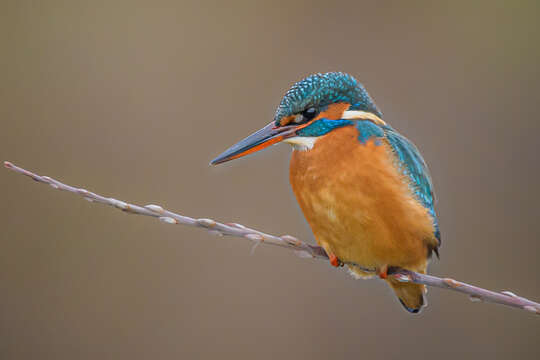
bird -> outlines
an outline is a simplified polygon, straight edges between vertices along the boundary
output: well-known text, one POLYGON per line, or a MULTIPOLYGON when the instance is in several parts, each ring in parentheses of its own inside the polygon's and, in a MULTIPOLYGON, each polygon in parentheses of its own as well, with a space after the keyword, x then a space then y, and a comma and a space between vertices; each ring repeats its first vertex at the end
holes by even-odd
POLYGON ((425 297, 425 285, 399 281, 389 275, 401 268, 425 274, 433 252, 438 258, 441 238, 435 207, 435 200, 432 181, 426 163, 416 146, 385 121, 381 112, 362 84, 349 74, 341 72, 314 73, 293 84, 283 97, 270 123, 226 150, 210 163, 214 165, 242 157, 281 142, 290 144, 293 150, 290 161, 289 178, 294 194, 318 244, 326 251, 331 265, 338 267, 345 265, 355 278, 381 277, 388 283, 402 305, 408 312, 416 314, 427 304, 425 297))

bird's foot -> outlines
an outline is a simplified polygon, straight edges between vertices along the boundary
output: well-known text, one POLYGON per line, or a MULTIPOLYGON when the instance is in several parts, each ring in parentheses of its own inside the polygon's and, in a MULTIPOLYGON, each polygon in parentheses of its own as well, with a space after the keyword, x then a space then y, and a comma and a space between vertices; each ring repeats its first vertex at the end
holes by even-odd
POLYGON ((378 276, 382 279, 387 279, 388 275, 388 265, 385 265, 378 269, 377 270, 378 276))
POLYGON ((335 267, 340 267, 344 265, 343 262, 340 261, 335 254, 331 253, 329 253, 328 256, 329 256, 330 264, 335 267))

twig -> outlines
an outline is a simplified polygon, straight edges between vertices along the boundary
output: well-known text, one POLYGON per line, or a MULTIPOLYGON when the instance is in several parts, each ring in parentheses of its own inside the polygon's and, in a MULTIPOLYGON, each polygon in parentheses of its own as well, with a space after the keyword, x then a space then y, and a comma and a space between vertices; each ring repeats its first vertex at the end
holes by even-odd
MULTIPOLYGON (((30 177, 35 181, 47 184, 56 189, 71 192, 79 195, 91 202, 96 202, 115 207, 127 213, 154 217, 165 223, 172 224, 179 224, 203 228, 217 235, 245 238, 253 242, 254 247, 262 243, 292 249, 298 256, 325 260, 329 259, 323 248, 305 243, 296 238, 289 235, 278 236, 272 235, 234 223, 221 223, 211 219, 196 219, 178 214, 165 209, 158 205, 151 205, 139 206, 115 199, 101 196, 82 188, 73 187, 46 176, 40 176, 6 161, 3 166, 16 172, 30 177)), ((540 315, 540 304, 516 295, 509 291, 497 292, 484 289, 448 278, 440 278, 435 276, 417 273, 409 270, 399 269, 389 274, 401 282, 411 282, 455 291, 468 294, 472 301, 482 301, 500 304, 517 308, 540 315)), ((357 266, 368 272, 373 270, 363 268, 358 264, 348 262, 344 264, 357 266)))

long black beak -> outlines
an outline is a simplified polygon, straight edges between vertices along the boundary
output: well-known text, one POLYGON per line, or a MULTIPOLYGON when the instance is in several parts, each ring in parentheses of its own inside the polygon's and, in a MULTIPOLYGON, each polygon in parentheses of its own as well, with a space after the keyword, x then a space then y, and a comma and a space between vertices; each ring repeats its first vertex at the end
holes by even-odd
POLYGON ((247 137, 231 147, 213 160, 212 160, 210 164, 215 165, 247 155, 263 149, 271 145, 278 143, 287 138, 295 136, 297 126, 292 125, 277 127, 274 122, 268 123, 268 125, 247 137))

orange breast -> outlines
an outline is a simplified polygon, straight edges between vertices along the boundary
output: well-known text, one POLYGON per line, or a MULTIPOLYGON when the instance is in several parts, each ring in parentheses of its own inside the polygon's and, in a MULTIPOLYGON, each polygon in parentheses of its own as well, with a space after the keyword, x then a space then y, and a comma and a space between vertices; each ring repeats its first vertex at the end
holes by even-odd
POLYGON ((385 265, 396 266, 418 271, 424 271, 427 263, 427 243, 435 243, 432 220, 428 212, 413 196, 408 186, 407 179, 395 168, 390 148, 384 141, 377 146, 372 139, 364 145, 357 140, 358 132, 354 126, 347 126, 333 131, 319 138, 312 149, 307 151, 294 150, 290 165, 290 180, 293 190, 303 212, 319 244, 343 261, 355 262, 369 268, 380 267, 385 265))

